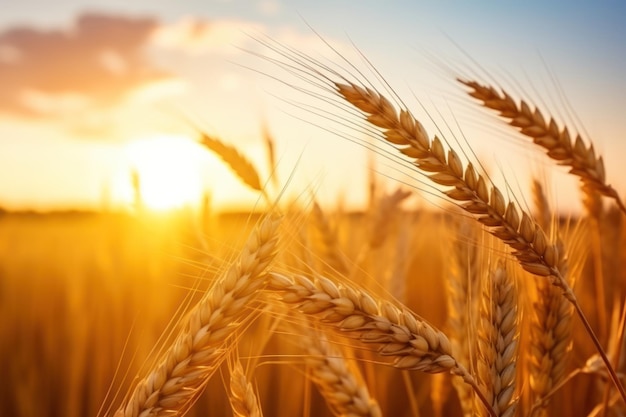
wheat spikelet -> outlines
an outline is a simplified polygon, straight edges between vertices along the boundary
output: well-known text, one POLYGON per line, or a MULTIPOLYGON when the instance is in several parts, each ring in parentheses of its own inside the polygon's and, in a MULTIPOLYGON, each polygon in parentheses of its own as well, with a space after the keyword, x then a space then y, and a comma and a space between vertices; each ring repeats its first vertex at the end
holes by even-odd
POLYGON ((517 326, 518 322, 517 311, 517 294, 514 281, 503 265, 499 264, 491 275, 484 288, 478 328, 478 379, 484 393, 499 417, 512 417, 515 413, 518 398, 514 398, 515 390, 516 366, 519 334, 517 326))
POLYGON ((223 360, 231 347, 230 337, 250 318, 250 307, 253 307, 259 290, 264 284, 263 273, 275 256, 279 219, 268 216, 252 233, 238 258, 219 278, 186 317, 182 323, 180 333, 155 366, 137 385, 123 407, 116 412, 115 417, 174 416, 182 416, 193 403, 210 377, 223 360))
POLYGON ((234 417, 261 417, 263 416, 259 402, 252 384, 248 380, 239 359, 235 359, 230 365, 230 401, 232 408, 234 417))
POLYGON ((323 333, 319 332, 310 338, 301 339, 307 354, 305 361, 311 370, 311 376, 334 414, 338 416, 362 417, 381 417, 382 413, 378 404, 370 395, 357 366, 343 357, 341 351, 331 345, 323 333))
POLYGON ((533 142, 546 150, 548 156, 559 164, 570 167, 570 173, 579 177, 585 186, 583 190, 587 193, 598 192, 615 200, 623 212, 626 210, 616 190, 606 183, 606 176, 603 158, 596 155, 593 145, 586 146, 579 134, 573 141, 566 126, 562 130, 551 116, 548 122, 538 108, 532 109, 530 104, 523 100, 518 105, 512 97, 505 91, 501 89, 501 93, 492 87, 482 85, 477 82, 459 79, 458 81, 470 88, 469 95, 479 100, 486 107, 498 111, 501 117, 509 120, 509 124, 517 128, 522 134, 532 138, 533 142))

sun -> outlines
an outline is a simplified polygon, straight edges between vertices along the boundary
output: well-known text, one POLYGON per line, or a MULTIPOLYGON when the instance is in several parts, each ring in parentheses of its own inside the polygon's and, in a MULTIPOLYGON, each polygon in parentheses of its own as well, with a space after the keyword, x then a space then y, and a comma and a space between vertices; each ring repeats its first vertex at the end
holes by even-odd
POLYGON ((137 203, 151 210, 162 211, 196 205, 201 201, 203 193, 202 172, 202 156, 206 152, 202 146, 189 138, 174 136, 158 136, 139 139, 128 143, 125 148, 126 155, 133 173, 133 179, 137 203))

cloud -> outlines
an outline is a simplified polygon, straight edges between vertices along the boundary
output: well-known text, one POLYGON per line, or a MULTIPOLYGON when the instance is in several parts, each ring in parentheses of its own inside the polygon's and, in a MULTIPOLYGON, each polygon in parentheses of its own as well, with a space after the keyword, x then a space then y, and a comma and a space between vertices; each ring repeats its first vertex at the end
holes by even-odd
POLYGON ((32 117, 49 117, 83 108, 108 108, 120 103, 127 95, 140 88, 171 79, 173 75, 160 69, 150 61, 145 51, 159 25, 155 19, 89 13, 79 16, 71 28, 62 30, 45 30, 27 27, 11 28, 0 33, 0 112, 32 117))
POLYGON ((281 6, 277 0, 261 0, 257 7, 260 12, 266 16, 274 16, 278 14, 280 10, 281 6))
POLYGON ((247 38, 248 34, 261 33, 264 28, 259 24, 237 20, 222 20, 210 21, 193 18, 182 18, 177 22, 159 27, 155 32, 152 40, 154 45, 161 48, 185 52, 193 55, 208 54, 231 54, 237 52, 235 45, 241 45, 247 38))

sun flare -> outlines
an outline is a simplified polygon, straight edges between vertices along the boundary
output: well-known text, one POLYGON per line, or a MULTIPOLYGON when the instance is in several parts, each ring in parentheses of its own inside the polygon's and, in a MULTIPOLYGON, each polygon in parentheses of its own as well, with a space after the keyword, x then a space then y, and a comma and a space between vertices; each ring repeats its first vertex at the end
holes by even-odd
POLYGON ((201 157, 205 152, 201 145, 187 138, 172 136, 159 136, 132 141, 126 147, 127 156, 133 173, 137 198, 142 205, 149 209, 160 211, 198 204, 202 197, 203 187, 201 172, 201 157))

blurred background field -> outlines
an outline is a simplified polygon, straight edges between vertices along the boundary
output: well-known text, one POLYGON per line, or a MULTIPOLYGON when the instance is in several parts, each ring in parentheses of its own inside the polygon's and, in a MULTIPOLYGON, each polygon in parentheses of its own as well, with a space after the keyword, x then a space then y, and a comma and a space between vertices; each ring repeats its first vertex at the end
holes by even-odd
MULTIPOLYGON (((214 214, 203 219, 185 210, 166 214, 104 214, 71 212, 46 214, 14 213, 0 215, 0 331, 3 383, 0 387, 0 414, 23 417, 72 416, 97 416, 101 406, 111 405, 109 390, 125 393, 142 364, 155 358, 154 346, 162 346, 172 317, 179 317, 221 271, 243 242, 259 214, 214 214)), ((325 213, 349 267, 358 261, 365 275, 352 277, 386 297, 392 296, 386 283, 391 273, 400 274, 406 288, 395 296, 436 326, 446 330, 447 313, 445 287, 450 271, 446 264, 453 244, 461 239, 452 232, 458 217, 421 210, 387 213, 391 229, 382 246, 368 252, 367 258, 359 257, 371 236, 372 213, 350 213, 330 210, 325 213), (391 266, 398 257, 403 257, 402 267, 394 272, 391 266)), ((241 361, 257 363, 253 376, 265 415, 332 415, 305 375, 304 356, 296 341, 307 333, 288 326, 269 336, 273 313, 259 318, 240 340, 241 361), (270 339, 261 351, 256 340, 270 339)), ((380 365, 370 365, 366 355, 359 362, 372 394, 380 404, 384 415, 404 416, 425 415, 458 415, 459 405, 448 376, 406 373, 380 365)), ((281 250, 278 268, 305 272, 301 255, 305 241, 309 243, 320 272, 324 269, 324 244, 315 214, 302 212, 282 239, 289 244, 281 250)), ((574 410, 591 410, 602 393, 593 385, 594 377, 580 376, 563 390, 567 403, 553 402, 555 410, 570 410, 575 416, 574 410)), ((228 397, 224 387, 229 373, 214 375, 205 393, 188 415, 230 415, 228 397)), ((577 288, 591 321, 598 327, 593 283, 588 264, 577 288)), ((581 366, 595 351, 577 325, 571 369, 581 366)), ((607 298, 622 292, 621 283, 607 289, 607 298)))

